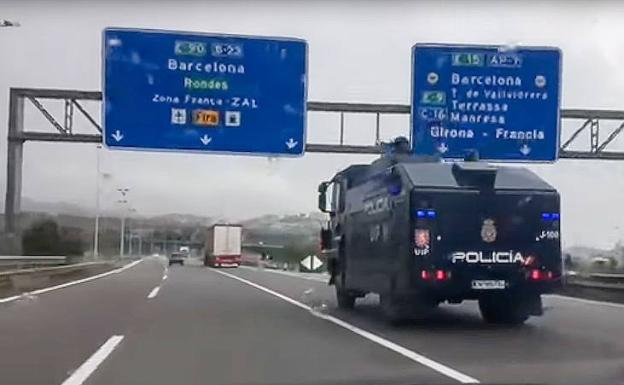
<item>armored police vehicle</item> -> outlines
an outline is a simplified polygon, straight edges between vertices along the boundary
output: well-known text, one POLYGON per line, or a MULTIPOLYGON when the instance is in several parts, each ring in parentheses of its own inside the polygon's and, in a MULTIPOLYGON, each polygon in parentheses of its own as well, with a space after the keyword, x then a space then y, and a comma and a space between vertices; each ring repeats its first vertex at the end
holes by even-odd
POLYGON ((541 295, 554 290, 561 280, 560 221, 560 200, 557 190, 527 169, 519 167, 500 167, 477 161, 448 163, 435 158, 418 157, 411 154, 406 140, 402 137, 389 146, 384 156, 369 165, 353 165, 337 173, 330 181, 321 183, 319 187, 319 210, 330 214, 328 225, 321 232, 321 244, 331 276, 330 281, 335 287, 339 308, 353 308, 356 298, 372 293, 379 293, 382 312, 392 322, 422 317, 441 302, 460 303, 464 300, 478 300, 481 313, 486 322, 516 324, 522 323, 531 316, 542 315, 541 295))

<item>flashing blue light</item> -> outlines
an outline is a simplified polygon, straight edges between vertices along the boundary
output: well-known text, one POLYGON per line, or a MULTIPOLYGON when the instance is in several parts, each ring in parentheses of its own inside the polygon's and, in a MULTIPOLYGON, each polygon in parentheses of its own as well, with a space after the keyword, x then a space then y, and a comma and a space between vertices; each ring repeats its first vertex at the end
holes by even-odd
POLYGON ((542 213, 541 215, 542 219, 548 221, 552 220, 555 221, 560 219, 560 214, 558 213, 542 213))
POLYGON ((422 210, 418 210, 416 214, 417 214, 417 217, 421 218, 425 217, 425 212, 422 210))
POLYGON ((401 192, 401 187, 400 185, 396 185, 394 186, 390 186, 389 189, 389 193, 394 196, 399 195, 401 192))
POLYGON ((436 212, 431 210, 427 211, 427 216, 430 218, 435 218, 436 214, 436 212))

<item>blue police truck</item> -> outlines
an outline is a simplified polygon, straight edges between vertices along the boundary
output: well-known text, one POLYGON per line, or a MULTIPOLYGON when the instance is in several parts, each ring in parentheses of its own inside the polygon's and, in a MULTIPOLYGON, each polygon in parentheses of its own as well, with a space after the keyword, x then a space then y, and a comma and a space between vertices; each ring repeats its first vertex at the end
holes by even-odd
POLYGON ((560 198, 556 189, 524 167, 501 167, 468 158, 461 162, 443 162, 439 158, 413 155, 405 138, 400 138, 386 146, 385 153, 371 164, 350 166, 319 186, 319 210, 329 214, 328 225, 321 230, 321 244, 340 308, 353 308, 356 299, 370 293, 379 293, 381 310, 389 321, 396 322, 425 316, 439 304, 445 302, 456 304, 466 300, 477 300, 484 320, 493 323, 521 324, 531 316, 543 315, 541 295, 552 291, 560 284, 562 271, 560 237, 560 198))

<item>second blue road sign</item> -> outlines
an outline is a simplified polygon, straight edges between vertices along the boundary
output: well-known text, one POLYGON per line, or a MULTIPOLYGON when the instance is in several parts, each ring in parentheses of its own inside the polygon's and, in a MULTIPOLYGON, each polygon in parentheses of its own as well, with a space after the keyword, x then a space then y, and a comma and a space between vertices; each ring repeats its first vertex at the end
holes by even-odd
POLYGON ((305 150, 307 45, 303 40, 265 38, 109 28, 103 33, 103 100, 104 142, 110 148, 278 155, 301 155, 305 150))
POLYGON ((560 76, 561 72, 560 51, 555 48, 540 48, 518 47, 512 49, 488 46, 418 45, 412 50, 412 131, 414 152, 420 154, 438 154, 445 158, 462 158, 469 152, 478 151, 481 159, 508 161, 552 161, 557 160, 559 145, 560 76))

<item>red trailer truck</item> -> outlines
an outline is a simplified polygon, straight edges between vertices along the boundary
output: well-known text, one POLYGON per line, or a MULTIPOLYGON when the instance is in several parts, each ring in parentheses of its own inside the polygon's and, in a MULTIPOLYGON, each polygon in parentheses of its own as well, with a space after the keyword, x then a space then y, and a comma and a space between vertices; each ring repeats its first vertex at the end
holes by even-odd
POLYGON ((209 228, 207 233, 205 247, 204 265, 214 267, 237 267, 241 265, 242 226, 230 224, 216 224, 209 228))

